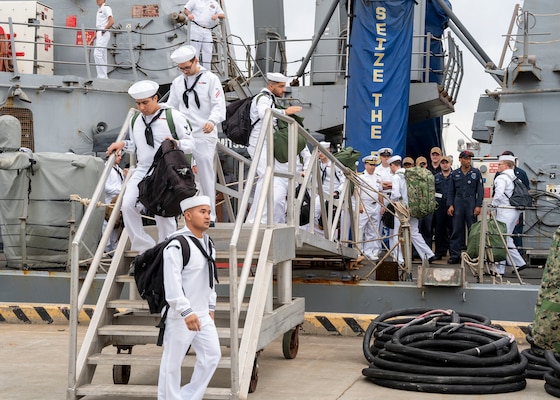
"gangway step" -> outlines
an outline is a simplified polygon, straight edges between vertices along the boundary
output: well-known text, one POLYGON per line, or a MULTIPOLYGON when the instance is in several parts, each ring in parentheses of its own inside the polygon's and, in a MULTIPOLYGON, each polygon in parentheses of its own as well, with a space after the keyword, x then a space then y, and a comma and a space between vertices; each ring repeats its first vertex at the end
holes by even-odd
MULTIPOLYGON (((122 353, 118 354, 104 354, 98 353, 88 357, 88 364, 93 365, 119 365, 142 366, 159 366, 161 361, 161 353, 157 354, 143 354, 139 355, 122 353)), ((222 356, 218 364, 218 368, 231 368, 231 358, 222 356)), ((196 361, 195 357, 190 357, 188 356, 183 359, 182 367, 194 367, 196 361)))
MULTIPOLYGON (((153 326, 137 325, 108 325, 98 328, 98 335, 109 336, 141 336, 157 338, 159 333, 159 328, 153 326)), ((218 336, 220 339, 225 338, 229 338, 230 334, 230 328, 217 328, 218 336)), ((239 334, 241 338, 243 329, 239 329, 239 334)))
MULTIPOLYGON (((100 399, 106 396, 127 396, 139 398, 148 398, 153 399, 157 398, 157 386, 153 385, 120 385, 98 384, 87 384, 76 388, 76 394, 78 397, 92 395, 99 396, 100 399)), ((213 400, 226 400, 230 399, 231 388, 209 388, 205 391, 204 399, 213 400)))
MULTIPOLYGON (((107 306, 109 308, 124 310, 144 311, 149 312, 149 307, 147 301, 140 299, 135 300, 127 299, 119 299, 115 300, 108 301, 107 306)), ((230 310, 230 306, 229 302, 223 301, 218 301, 216 304, 216 312, 225 312, 230 310)), ((241 307, 241 311, 247 311, 248 305, 247 303, 243 303, 241 307)))

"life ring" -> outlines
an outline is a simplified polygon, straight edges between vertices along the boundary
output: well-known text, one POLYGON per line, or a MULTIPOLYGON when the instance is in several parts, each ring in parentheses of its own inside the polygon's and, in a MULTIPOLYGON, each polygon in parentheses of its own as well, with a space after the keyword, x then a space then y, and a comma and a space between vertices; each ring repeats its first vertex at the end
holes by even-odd
POLYGON ((9 39, 9 36, 5 33, 4 29, 0 25, 0 71, 13 72, 13 65, 11 60, 12 56, 12 52, 11 43, 9 39))

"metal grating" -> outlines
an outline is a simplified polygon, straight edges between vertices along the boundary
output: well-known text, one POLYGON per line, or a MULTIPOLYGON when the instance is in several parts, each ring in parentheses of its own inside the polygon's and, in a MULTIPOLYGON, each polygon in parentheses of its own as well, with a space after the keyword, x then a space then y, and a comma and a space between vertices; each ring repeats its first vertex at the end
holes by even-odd
POLYGON ((33 116, 31 110, 26 108, 10 107, 4 107, 0 108, 0 115, 10 115, 16 118, 20 121, 21 127, 21 146, 26 147, 30 149, 34 152, 34 145, 33 122, 33 116))

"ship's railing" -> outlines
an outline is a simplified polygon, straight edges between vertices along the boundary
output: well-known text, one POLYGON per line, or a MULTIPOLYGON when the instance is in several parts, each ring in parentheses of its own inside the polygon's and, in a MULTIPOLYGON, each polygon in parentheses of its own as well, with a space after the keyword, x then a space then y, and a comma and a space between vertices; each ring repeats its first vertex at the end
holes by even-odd
MULTIPOLYGON (((16 78, 23 74, 56 75, 74 75, 86 77, 90 80, 96 77, 94 66, 98 65, 93 60, 93 52, 100 47, 87 43, 95 36, 96 28, 83 26, 78 27, 32 24, 13 21, 12 17, 4 18, 0 16, 0 25, 5 27, 4 34, 0 34, 0 72, 11 72, 16 78), (17 33, 31 27, 36 29, 32 39, 27 39, 17 33)), ((123 28, 119 25, 106 31, 112 38, 106 48, 109 61, 106 65, 109 75, 118 70, 126 79, 135 80, 148 76, 156 80, 163 75, 167 76, 175 76, 174 67, 170 61, 151 61, 151 65, 157 65, 157 67, 144 67, 138 63, 139 52, 173 50, 180 45, 190 43, 190 24, 177 22, 171 24, 175 37, 174 41, 164 41, 156 48, 133 39, 140 33, 128 25, 123 28)), ((214 71, 225 79, 229 76, 227 57, 228 53, 226 47, 224 24, 220 22, 219 28, 213 31, 214 50, 212 63, 214 71)), ((142 32, 143 35, 150 36, 158 33, 142 32)))
MULTIPOLYGON (((286 59, 287 51, 281 53, 280 60, 277 49, 279 45, 282 49, 313 42, 313 39, 279 39, 268 37, 265 42, 251 46, 244 43, 239 44, 231 38, 239 39, 235 36, 228 35, 228 47, 233 48, 242 47, 244 54, 244 58, 236 59, 234 54, 230 55, 237 63, 240 72, 245 76, 250 77, 263 75, 263 71, 279 71, 288 75, 293 75, 292 71, 300 71, 301 75, 296 78, 302 78, 302 85, 306 85, 306 76, 310 77, 311 84, 321 76, 329 75, 333 77, 332 83, 345 76, 347 51, 345 30, 339 37, 322 37, 319 42, 325 43, 333 41, 338 43, 336 47, 337 51, 328 53, 322 52, 313 52, 311 59, 314 68, 309 68, 304 58, 286 59), (327 63, 333 67, 329 69, 318 60, 330 58, 333 62, 327 63), (265 49, 263 57, 258 59, 256 55, 258 47, 265 49)), ((411 81, 420 83, 437 82, 440 88, 440 92, 444 92, 454 104, 456 100, 463 76, 463 66, 462 53, 456 44, 454 38, 448 34, 442 38, 438 38, 429 33, 425 35, 414 35, 413 40, 411 71, 411 81), (434 47, 442 50, 434 51, 434 47)))

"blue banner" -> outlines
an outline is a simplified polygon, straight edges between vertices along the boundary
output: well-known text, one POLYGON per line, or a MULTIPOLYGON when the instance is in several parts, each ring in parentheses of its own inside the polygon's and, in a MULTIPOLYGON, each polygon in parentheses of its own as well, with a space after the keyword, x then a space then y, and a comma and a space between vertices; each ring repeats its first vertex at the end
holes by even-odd
POLYGON ((410 77, 414 13, 414 0, 393 0, 381 1, 355 0, 350 36, 349 61, 346 106, 345 146, 350 146, 360 151, 364 155, 375 153, 379 148, 390 147, 397 154, 404 156, 408 116, 410 77))

